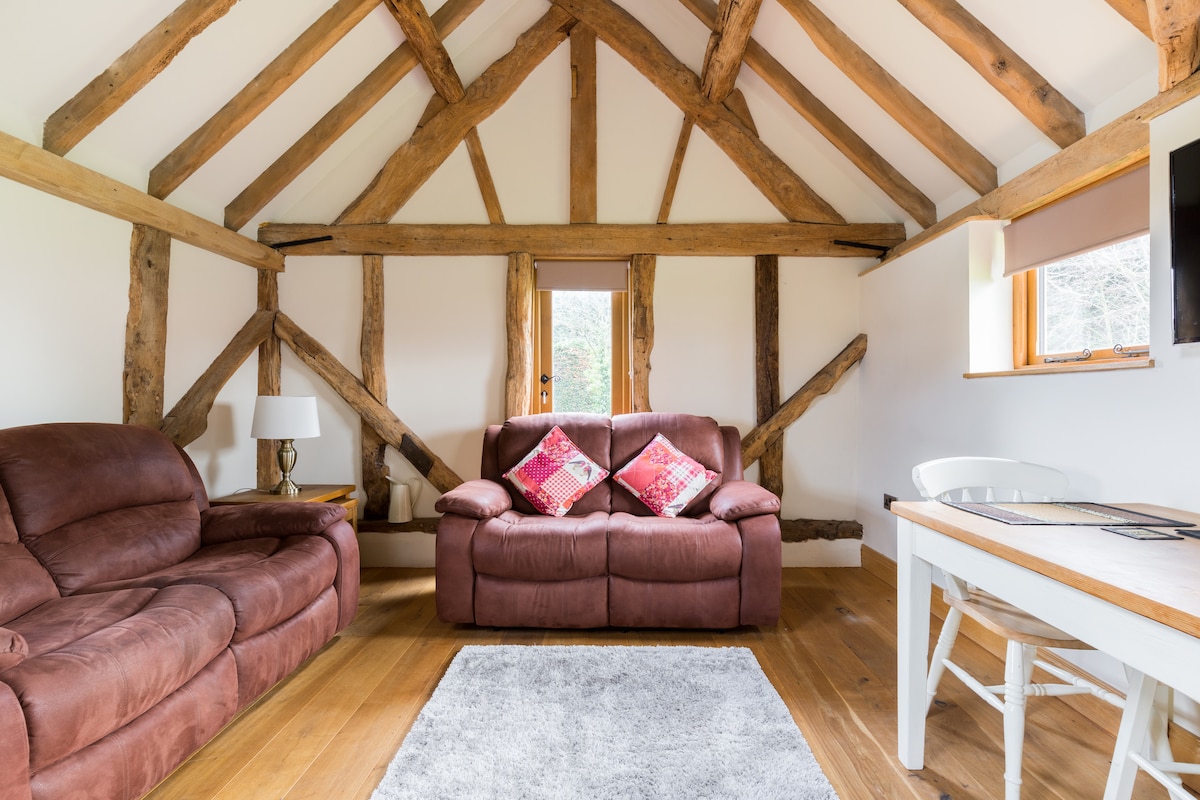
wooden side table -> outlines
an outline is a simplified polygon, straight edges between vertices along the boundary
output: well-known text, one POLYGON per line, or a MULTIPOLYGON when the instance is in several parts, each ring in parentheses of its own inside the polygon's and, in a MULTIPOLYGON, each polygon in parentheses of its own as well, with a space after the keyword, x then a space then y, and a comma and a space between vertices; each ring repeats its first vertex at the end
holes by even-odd
POLYGON ((349 496, 356 491, 356 485, 305 484, 297 495, 288 495, 273 494, 266 490, 250 490, 210 499, 210 505, 240 504, 266 502, 327 502, 339 505, 346 509, 347 514, 346 518, 357 534, 358 528, 357 514, 358 498, 349 496))

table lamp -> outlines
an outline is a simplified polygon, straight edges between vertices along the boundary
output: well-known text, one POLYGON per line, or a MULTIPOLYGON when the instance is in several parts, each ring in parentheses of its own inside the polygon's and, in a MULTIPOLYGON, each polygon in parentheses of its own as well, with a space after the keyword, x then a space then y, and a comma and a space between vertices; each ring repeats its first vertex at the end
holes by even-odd
POLYGON ((320 435, 316 398, 309 396, 257 396, 250 435, 257 439, 277 439, 280 443, 277 457, 283 478, 276 487, 270 490, 272 494, 291 495, 298 494, 301 488, 291 480, 290 476, 296 461, 296 453, 292 440, 300 438, 313 438, 320 435))

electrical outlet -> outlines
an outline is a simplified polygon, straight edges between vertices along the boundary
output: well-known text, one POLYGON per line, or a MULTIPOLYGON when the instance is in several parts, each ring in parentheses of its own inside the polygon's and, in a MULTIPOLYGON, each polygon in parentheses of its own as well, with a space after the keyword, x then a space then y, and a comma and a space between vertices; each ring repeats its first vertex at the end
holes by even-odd
POLYGON ((885 493, 883 496, 883 506, 886 510, 890 510, 892 502, 896 501, 898 498, 895 496, 885 493))

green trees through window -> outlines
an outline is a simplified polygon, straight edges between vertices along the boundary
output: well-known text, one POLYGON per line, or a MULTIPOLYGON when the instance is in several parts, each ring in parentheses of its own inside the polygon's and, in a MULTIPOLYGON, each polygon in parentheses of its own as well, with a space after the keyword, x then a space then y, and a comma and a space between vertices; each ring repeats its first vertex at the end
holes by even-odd
POLYGON ((574 412, 611 413, 612 371, 612 293, 605 291, 553 291, 552 356, 554 375, 553 410, 557 412, 574 412))

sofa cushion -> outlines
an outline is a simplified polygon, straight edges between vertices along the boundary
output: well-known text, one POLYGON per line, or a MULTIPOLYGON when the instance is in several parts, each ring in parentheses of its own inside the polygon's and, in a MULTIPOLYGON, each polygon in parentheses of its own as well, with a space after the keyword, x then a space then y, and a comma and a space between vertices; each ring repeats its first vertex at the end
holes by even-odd
POLYGON ((321 536, 295 536, 281 539, 269 538, 235 541, 203 547, 182 563, 139 577, 90 587, 88 591, 138 587, 161 587, 180 584, 202 584, 219 590, 230 600, 236 615, 236 629, 232 641, 241 641, 287 620, 312 602, 326 588, 333 584, 338 564, 332 545, 321 536))
POLYGON ((182 560, 199 546, 199 518, 190 471, 174 445, 160 432, 140 426, 92 423, 66 423, 19 427, 0 431, 0 480, 21 540, 49 571, 64 594, 73 592, 89 584, 135 576, 182 560))
MULTIPOLYGON (((680 451, 701 464, 705 469, 716 473, 716 477, 684 508, 681 516, 698 516, 707 512, 709 497, 721 483, 725 457, 722 434, 717 422, 711 418, 684 414, 645 412, 619 415, 612 417, 611 459, 613 464, 626 465, 659 434, 663 435, 680 451)), ((644 516, 654 513, 625 488, 617 485, 612 488, 611 511, 644 516)))
MULTIPOLYGON (((605 415, 578 413, 558 413, 530 415, 510 418, 499 428, 494 443, 485 438, 485 448, 495 447, 495 453, 485 451, 482 460, 487 472, 480 476, 503 484, 512 497, 514 510, 528 514, 539 513, 535 507, 501 476, 530 452, 553 427, 558 426, 584 454, 601 468, 611 472, 613 463, 610 457, 611 432, 611 419, 605 415)), ((611 491, 608 481, 600 483, 575 502, 567 514, 574 516, 582 516, 597 511, 609 511, 611 491)))
POLYGON ((65 597, 43 604, 9 623, 7 627, 25 637, 31 655, 35 656, 54 651, 115 624, 139 612, 155 595, 155 589, 145 588, 65 597))
POLYGON ((609 571, 613 575, 642 581, 691 582, 738 576, 741 568, 742 542, 736 525, 719 520, 710 514, 697 518, 665 518, 617 513, 612 515, 609 524, 608 549, 609 571))
POLYGON ((607 534, 608 514, 596 512, 583 517, 556 518, 507 512, 501 516, 481 521, 475 531, 472 541, 472 562, 477 573, 518 580, 557 581, 571 580, 605 575, 607 571, 607 534))
POLYGON ((4 682, 12 689, 24 711, 29 734, 31 771, 36 771, 96 741, 141 715, 187 682, 227 647, 234 627, 233 611, 226 597, 206 586, 176 586, 149 593, 151 598, 134 613, 53 650, 32 655, 4 673, 4 682))
POLYGON ((525 457, 504 473, 504 477, 541 513, 557 517, 563 517, 574 503, 608 476, 608 471, 599 466, 580 450, 558 426, 554 426, 525 457))
POLYGON ((614 481, 629 491, 658 516, 675 517, 718 475, 681 452, 660 432, 642 451, 614 474, 614 481))

